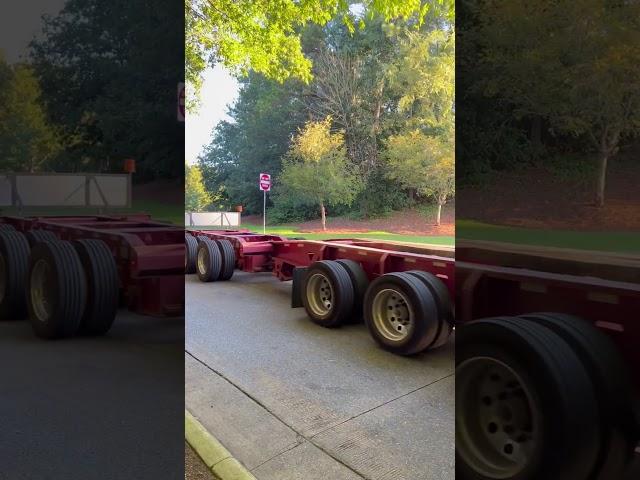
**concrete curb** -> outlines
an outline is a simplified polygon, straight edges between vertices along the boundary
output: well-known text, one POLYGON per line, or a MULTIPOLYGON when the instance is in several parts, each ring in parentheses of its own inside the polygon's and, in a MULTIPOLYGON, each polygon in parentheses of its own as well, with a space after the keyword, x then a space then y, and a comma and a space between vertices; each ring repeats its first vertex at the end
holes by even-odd
POLYGON ((234 458, 218 440, 213 437, 191 413, 185 409, 185 438, 188 443, 213 473, 215 477, 221 480, 257 480, 243 465, 234 458))

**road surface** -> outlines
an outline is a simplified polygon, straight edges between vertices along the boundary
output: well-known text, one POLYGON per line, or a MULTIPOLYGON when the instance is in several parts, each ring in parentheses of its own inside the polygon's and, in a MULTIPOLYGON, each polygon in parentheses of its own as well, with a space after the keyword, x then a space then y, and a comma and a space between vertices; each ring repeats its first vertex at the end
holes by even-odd
POLYGON ((345 480, 360 479, 383 480, 448 480, 454 478, 454 386, 453 343, 437 351, 411 358, 396 356, 379 349, 370 337, 364 325, 353 325, 333 330, 319 327, 309 321, 303 309, 290 309, 290 282, 279 282, 269 274, 249 274, 237 271, 230 282, 200 283, 193 274, 186 279, 186 319, 185 388, 187 409, 260 480, 345 480))
POLYGON ((183 318, 163 319, 139 316, 123 311, 118 317, 109 335, 102 338, 76 338, 67 340, 45 341, 34 336, 27 322, 0 322, 0 480, 37 480, 41 479, 90 480, 154 480, 158 479, 181 480, 184 476, 184 372, 183 368, 184 322, 183 318))

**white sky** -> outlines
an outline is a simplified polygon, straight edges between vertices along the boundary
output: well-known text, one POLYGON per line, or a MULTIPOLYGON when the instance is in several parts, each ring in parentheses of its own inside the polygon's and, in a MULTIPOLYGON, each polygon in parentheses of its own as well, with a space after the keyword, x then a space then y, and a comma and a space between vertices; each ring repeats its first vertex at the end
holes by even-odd
POLYGON ((185 158, 188 164, 192 164, 196 161, 198 156, 206 146, 210 143, 213 129, 221 120, 230 120, 226 112, 228 106, 234 103, 238 95, 239 85, 236 79, 230 75, 228 71, 218 64, 216 67, 207 69, 204 74, 204 79, 201 94, 201 104, 199 110, 194 113, 187 113, 185 129, 185 158))
POLYGON ((41 16, 45 14, 56 15, 64 4, 64 0, 22 0, 18 2, 12 2, 4 0, 0 4, 0 49, 9 63, 25 60, 29 43, 33 37, 41 32, 42 26, 41 16))

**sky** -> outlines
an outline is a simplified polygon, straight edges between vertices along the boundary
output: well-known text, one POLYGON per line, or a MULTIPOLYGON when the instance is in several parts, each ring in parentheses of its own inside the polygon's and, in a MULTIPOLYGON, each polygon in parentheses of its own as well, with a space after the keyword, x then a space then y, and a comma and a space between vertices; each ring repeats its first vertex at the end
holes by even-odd
POLYGON ((17 2, 2 1, 0 7, 0 48, 9 64, 22 60, 26 55, 29 43, 34 36, 40 33, 42 26, 41 15, 46 14, 54 15, 58 13, 64 4, 66 0, 21 0, 17 2))
POLYGON ((237 81, 224 67, 217 65, 216 67, 207 69, 204 74, 204 79, 201 94, 201 104, 199 110, 194 113, 187 113, 185 129, 185 159, 189 164, 193 164, 206 145, 210 144, 213 128, 222 120, 230 120, 226 113, 228 106, 233 104, 238 97, 239 85, 237 81))

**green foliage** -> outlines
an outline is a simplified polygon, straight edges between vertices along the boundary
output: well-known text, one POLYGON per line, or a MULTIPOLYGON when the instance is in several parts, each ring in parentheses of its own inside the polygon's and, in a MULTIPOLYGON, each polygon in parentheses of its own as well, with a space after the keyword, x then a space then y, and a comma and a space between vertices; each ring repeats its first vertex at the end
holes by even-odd
MULTIPOLYGON (((246 74, 251 70, 281 82, 292 77, 308 82, 312 79, 311 60, 302 52, 300 32, 306 24, 324 25, 334 18, 340 19, 350 32, 354 32, 357 19, 350 9, 350 2, 346 0, 280 0, 276 2, 265 0, 220 0, 213 2, 206 0, 185 0, 186 47, 185 52, 186 79, 193 88, 190 106, 195 106, 202 72, 207 65, 221 63, 237 74, 246 74)), ((377 15, 387 20, 414 17, 419 25, 434 9, 452 20, 454 5, 453 0, 363 0, 362 4, 367 15, 359 20, 360 29, 370 19, 377 15)))
POLYGON ((205 188, 201 171, 197 166, 191 166, 185 163, 185 211, 190 212, 202 212, 211 203, 212 199, 211 194, 207 192, 205 188))
MULTIPOLYGON (((308 84, 291 78, 281 83, 254 71, 242 78, 239 99, 229 110, 230 121, 218 124, 210 144, 199 160, 208 191, 224 193, 216 206, 227 209, 241 204, 247 214, 261 214, 263 197, 257 186, 258 173, 267 172, 282 185, 283 168, 290 159, 289 152, 293 136, 310 121, 324 121, 330 115, 332 133, 339 132, 344 138, 345 164, 349 171, 358 173, 358 189, 351 201, 331 205, 331 216, 346 215, 361 218, 381 216, 428 199, 434 193, 423 188, 421 198, 415 187, 407 187, 393 173, 386 151, 389 138, 417 131, 432 140, 431 150, 449 148, 453 160, 453 31, 449 17, 431 8, 421 25, 414 19, 387 21, 373 10, 364 11, 366 23, 352 32, 339 18, 325 26, 309 25, 300 30, 303 51, 313 62, 313 78, 308 84)), ((281 222, 305 220, 318 217, 321 211, 315 203, 288 189, 276 187, 268 196, 269 219, 281 222)), ((420 161, 409 159, 413 168, 426 168, 428 164, 420 150, 420 161)), ((412 177, 423 178, 414 171, 412 177)))
POLYGON ((530 162, 542 166, 555 162, 554 158, 567 155, 567 145, 582 158, 581 163, 589 170, 594 149, 599 157, 598 169, 591 169, 599 181, 595 199, 600 205, 604 199, 607 160, 617 153, 621 140, 640 134, 640 4, 636 2, 611 2, 607 0, 581 0, 570 2, 541 2, 497 0, 488 8, 484 2, 466 2, 458 14, 464 27, 459 33, 461 39, 460 76, 466 96, 460 124, 466 127, 457 153, 463 159, 458 177, 463 183, 479 172, 493 169, 518 168, 530 162), (466 153, 473 151, 473 159, 466 153))
POLYGON ((41 103, 41 91, 38 81, 33 72, 27 65, 19 64, 12 67, 6 64, 0 55, 0 169, 4 171, 21 171, 34 172, 46 167, 46 163, 60 150, 60 141, 58 131, 48 120, 41 103))
POLYGON ((344 148, 343 134, 330 132, 331 120, 328 118, 320 122, 309 122, 293 141, 290 149, 283 161, 283 167, 278 183, 278 188, 297 198, 301 204, 315 205, 319 207, 343 204, 350 204, 362 187, 358 174, 348 163, 344 148))
POLYGON ((259 173, 266 172, 277 178, 281 169, 281 160, 288 150, 290 139, 304 122, 304 112, 300 98, 300 87, 297 82, 289 81, 282 84, 266 79, 263 75, 253 74, 242 80, 238 101, 229 111, 229 115, 234 119, 230 122, 222 121, 213 133, 212 141, 200 157, 199 164, 203 173, 207 190, 213 192, 222 192, 222 196, 218 202, 220 206, 232 207, 242 205, 247 214, 258 214, 262 212, 262 194, 258 187, 259 173))
POLYGON ((184 37, 179 29, 169 27, 182 17, 182 5, 170 0, 156 0, 151 8, 148 3, 140 0, 68 0, 58 16, 44 18, 43 34, 31 43, 31 61, 40 83, 49 118, 60 127, 64 149, 49 164, 53 170, 64 171, 121 172, 124 158, 135 158, 137 170, 134 179, 141 180, 183 176, 184 124, 178 122, 176 116, 176 100, 177 84, 183 79, 184 37))

